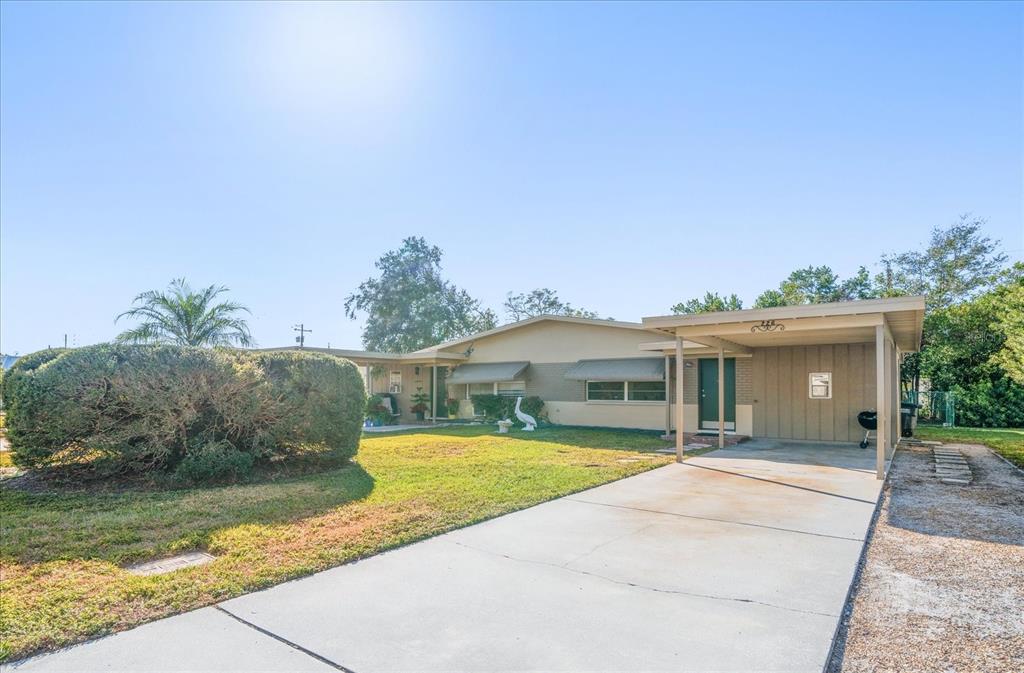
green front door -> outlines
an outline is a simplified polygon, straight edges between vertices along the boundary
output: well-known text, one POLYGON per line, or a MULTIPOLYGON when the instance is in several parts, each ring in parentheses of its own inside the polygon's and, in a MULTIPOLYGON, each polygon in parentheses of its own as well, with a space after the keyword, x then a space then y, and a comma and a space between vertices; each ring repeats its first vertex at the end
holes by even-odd
MULTIPOLYGON (((718 429, 718 359, 699 359, 699 411, 700 429, 718 429)), ((724 417, 726 430, 735 430, 735 358, 728 358, 724 360, 725 382, 725 410, 724 417)))

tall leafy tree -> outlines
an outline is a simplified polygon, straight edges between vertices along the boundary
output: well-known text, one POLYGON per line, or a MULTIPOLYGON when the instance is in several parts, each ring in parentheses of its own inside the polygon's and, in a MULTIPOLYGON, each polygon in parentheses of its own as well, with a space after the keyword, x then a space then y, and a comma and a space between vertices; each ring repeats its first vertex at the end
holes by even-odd
POLYGON ((673 305, 670 310, 676 314, 690 314, 738 310, 742 309, 742 302, 735 293, 727 296, 708 291, 703 298, 696 298, 673 305))
POLYGON ((575 307, 568 303, 561 300, 555 291, 548 288, 538 288, 526 293, 522 293, 514 295, 510 292, 503 306, 506 313, 513 322, 541 315, 559 315, 586 318, 598 318, 598 314, 592 311, 575 307))
POLYGON ((870 276, 866 268, 862 266, 854 275, 843 281, 828 265, 811 266, 793 271, 788 277, 781 282, 777 290, 770 289, 759 295, 755 301, 755 308, 764 308, 779 306, 822 303, 863 299, 875 296, 870 276))
POLYGON ((992 355, 991 362, 997 365, 1017 384, 1024 386, 1024 263, 1018 262, 1007 274, 1007 282, 995 291, 996 299, 995 317, 992 327, 1004 339, 1000 349, 992 355))
POLYGON ((344 301, 345 314, 353 319, 361 312, 367 315, 362 344, 368 349, 395 352, 407 352, 496 327, 496 315, 467 293, 443 278, 441 274, 442 250, 429 244, 421 237, 405 238, 399 250, 389 251, 375 263, 380 275, 366 280, 344 301))
POLYGON ((883 274, 876 276, 876 285, 889 294, 926 295, 929 309, 946 307, 972 298, 994 286, 1006 264, 1007 255, 999 250, 1001 243, 982 234, 986 220, 965 214, 948 227, 933 228, 928 244, 925 248, 882 257, 883 274))
POLYGON ((148 291, 137 295, 133 301, 133 307, 117 316, 115 323, 123 318, 141 320, 139 324, 119 334, 117 340, 123 342, 148 343, 166 343, 187 346, 226 346, 230 345, 251 346, 253 342, 247 323, 239 314, 251 312, 244 305, 230 301, 217 301, 218 296, 229 291, 227 287, 212 285, 194 292, 184 278, 172 280, 166 291, 148 291))

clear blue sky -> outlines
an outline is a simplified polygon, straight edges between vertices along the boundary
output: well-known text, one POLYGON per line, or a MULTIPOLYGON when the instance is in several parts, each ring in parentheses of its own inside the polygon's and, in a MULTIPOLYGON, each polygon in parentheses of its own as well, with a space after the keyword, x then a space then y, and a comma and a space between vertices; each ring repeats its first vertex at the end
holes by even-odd
POLYGON ((421 235, 444 249, 447 276, 497 310, 508 291, 555 287, 567 301, 622 320, 666 312, 673 303, 712 290, 737 293, 748 302, 795 267, 827 263, 844 275, 925 240, 931 227, 969 211, 989 219, 989 229, 1017 260, 1024 254, 1022 4, 533 4, 361 5, 4 3, 0 12, 0 244, 0 350, 23 353, 60 342, 67 332, 78 345, 111 339, 120 328, 112 322, 137 293, 183 275, 195 285, 224 284, 253 311, 251 326, 262 347, 291 343, 293 322, 312 326, 312 345, 358 346, 362 323, 344 318, 342 300, 404 236, 421 235))

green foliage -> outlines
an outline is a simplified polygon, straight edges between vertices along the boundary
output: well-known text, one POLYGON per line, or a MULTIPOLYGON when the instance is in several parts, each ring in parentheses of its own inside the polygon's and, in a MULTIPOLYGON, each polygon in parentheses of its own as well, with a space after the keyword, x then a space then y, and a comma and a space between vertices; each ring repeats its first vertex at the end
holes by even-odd
POLYGON ((422 387, 418 387, 417 392, 411 395, 410 399, 412 403, 410 410, 415 413, 420 414, 426 412, 429 408, 428 404, 430 400, 430 396, 424 392, 422 387))
MULTIPOLYGON (((486 420, 491 421, 510 419, 518 423, 514 411, 517 397, 489 394, 471 395, 475 413, 483 415, 486 420)), ((542 420, 544 401, 538 396, 528 396, 523 398, 520 408, 523 412, 532 416, 539 421, 542 420)))
POLYGON ((777 290, 768 290, 759 295, 755 302, 754 308, 764 308, 779 306, 824 303, 864 299, 875 296, 867 269, 862 266, 855 275, 843 281, 831 268, 825 265, 816 267, 811 266, 793 271, 786 279, 781 282, 777 290))
POLYGON ((182 481, 194 483, 234 481, 248 476, 252 471, 255 461, 253 454, 240 451, 226 441, 208 443, 188 453, 177 466, 175 473, 182 481))
POLYGON ((5 409, 9 409, 15 403, 16 389, 35 370, 56 358, 68 349, 46 349, 20 357, 3 376, 0 380, 0 397, 3 401, 5 409))
POLYGON ((295 351, 258 352, 249 356, 263 372, 270 386, 270 393, 280 406, 280 418, 273 426, 272 433, 277 449, 298 450, 307 445, 330 447, 333 456, 348 458, 355 455, 361 434, 365 395, 363 380, 355 366, 346 360, 325 354, 295 351))
POLYGON ((957 426, 980 427, 1024 427, 1024 387, 1003 376, 995 376, 981 379, 965 385, 955 385, 951 389, 955 396, 955 421, 957 426))
POLYGON ((379 394, 375 394, 370 396, 367 400, 365 415, 373 424, 378 426, 387 424, 390 420, 391 415, 389 409, 385 404, 383 397, 379 394))
POLYGON ((252 346, 252 340, 246 321, 236 316, 250 311, 244 306, 234 302, 213 303, 217 296, 229 290, 225 287, 211 285, 195 293, 184 279, 175 279, 169 284, 167 292, 149 291, 137 295, 132 303, 137 305, 121 314, 117 318, 141 319, 140 324, 120 334, 116 339, 123 343, 163 343, 184 346, 224 346, 233 345, 252 346))
POLYGON ((453 398, 449 398, 446 403, 447 411, 450 416, 453 416, 458 414, 460 407, 460 403, 458 399, 453 398))
POLYGON ((101 472, 139 472, 157 469, 172 471, 188 459, 184 474, 198 474, 220 455, 232 463, 217 478, 240 474, 244 461, 226 450, 248 454, 255 463, 311 446, 343 456, 353 456, 358 443, 364 399, 362 381, 353 364, 329 355, 290 352, 258 353, 160 345, 99 344, 66 352, 54 357, 34 353, 19 380, 9 390, 8 434, 15 463, 28 468, 85 461, 101 472), (30 364, 50 357, 44 364, 29 370, 30 364))
POLYGON ((368 350, 398 352, 408 352, 496 327, 496 317, 492 310, 482 308, 480 302, 441 277, 442 251, 418 236, 404 239, 401 249, 387 253, 377 261, 376 268, 381 272, 379 277, 367 279, 345 301, 345 314, 354 319, 358 312, 366 312, 367 320, 363 335, 363 344, 368 350))
POLYGON ((503 306, 507 314, 513 322, 541 315, 555 315, 597 319, 599 315, 592 311, 574 307, 570 304, 559 299, 556 292, 548 288, 539 288, 526 293, 514 295, 510 292, 503 306))
POLYGON ((966 214, 947 228, 937 227, 933 229, 928 245, 922 250, 914 250, 898 254, 882 256, 883 272, 874 279, 879 296, 926 295, 929 308, 943 308, 974 297, 992 287, 997 281, 1007 259, 1006 254, 998 251, 1000 243, 982 235, 981 230, 986 221, 966 214))
POLYGON ((742 302, 736 294, 732 294, 727 297, 708 291, 705 295, 703 299, 691 299, 685 302, 678 303, 671 307, 671 311, 676 314, 691 314, 739 310, 743 309, 742 302))
POLYGON ((932 390, 954 391, 956 398, 957 425, 996 426, 1024 426, 1024 387, 1012 378, 1014 354, 1007 344, 1016 333, 1012 326, 1021 324, 1020 294, 1022 281, 1018 278, 972 300, 933 310, 925 318, 927 345, 915 360, 922 376, 930 381, 932 390), (1003 359, 1011 361, 1009 369, 1003 366, 1003 359))
POLYGON ((1018 262, 1011 273, 1012 277, 1003 290, 998 293, 993 328, 1003 336, 1002 348, 992 355, 991 362, 997 365, 1017 384, 1024 386, 1024 263, 1018 262))

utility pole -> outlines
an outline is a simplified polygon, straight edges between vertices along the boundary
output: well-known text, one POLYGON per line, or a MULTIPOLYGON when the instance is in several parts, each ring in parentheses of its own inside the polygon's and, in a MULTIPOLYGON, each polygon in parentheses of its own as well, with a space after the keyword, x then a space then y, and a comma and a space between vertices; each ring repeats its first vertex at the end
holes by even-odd
POLYGON ((310 333, 313 331, 310 329, 306 329, 303 323, 293 326, 293 331, 299 332, 299 335, 295 339, 298 344, 300 349, 304 347, 305 335, 306 333, 310 333))

